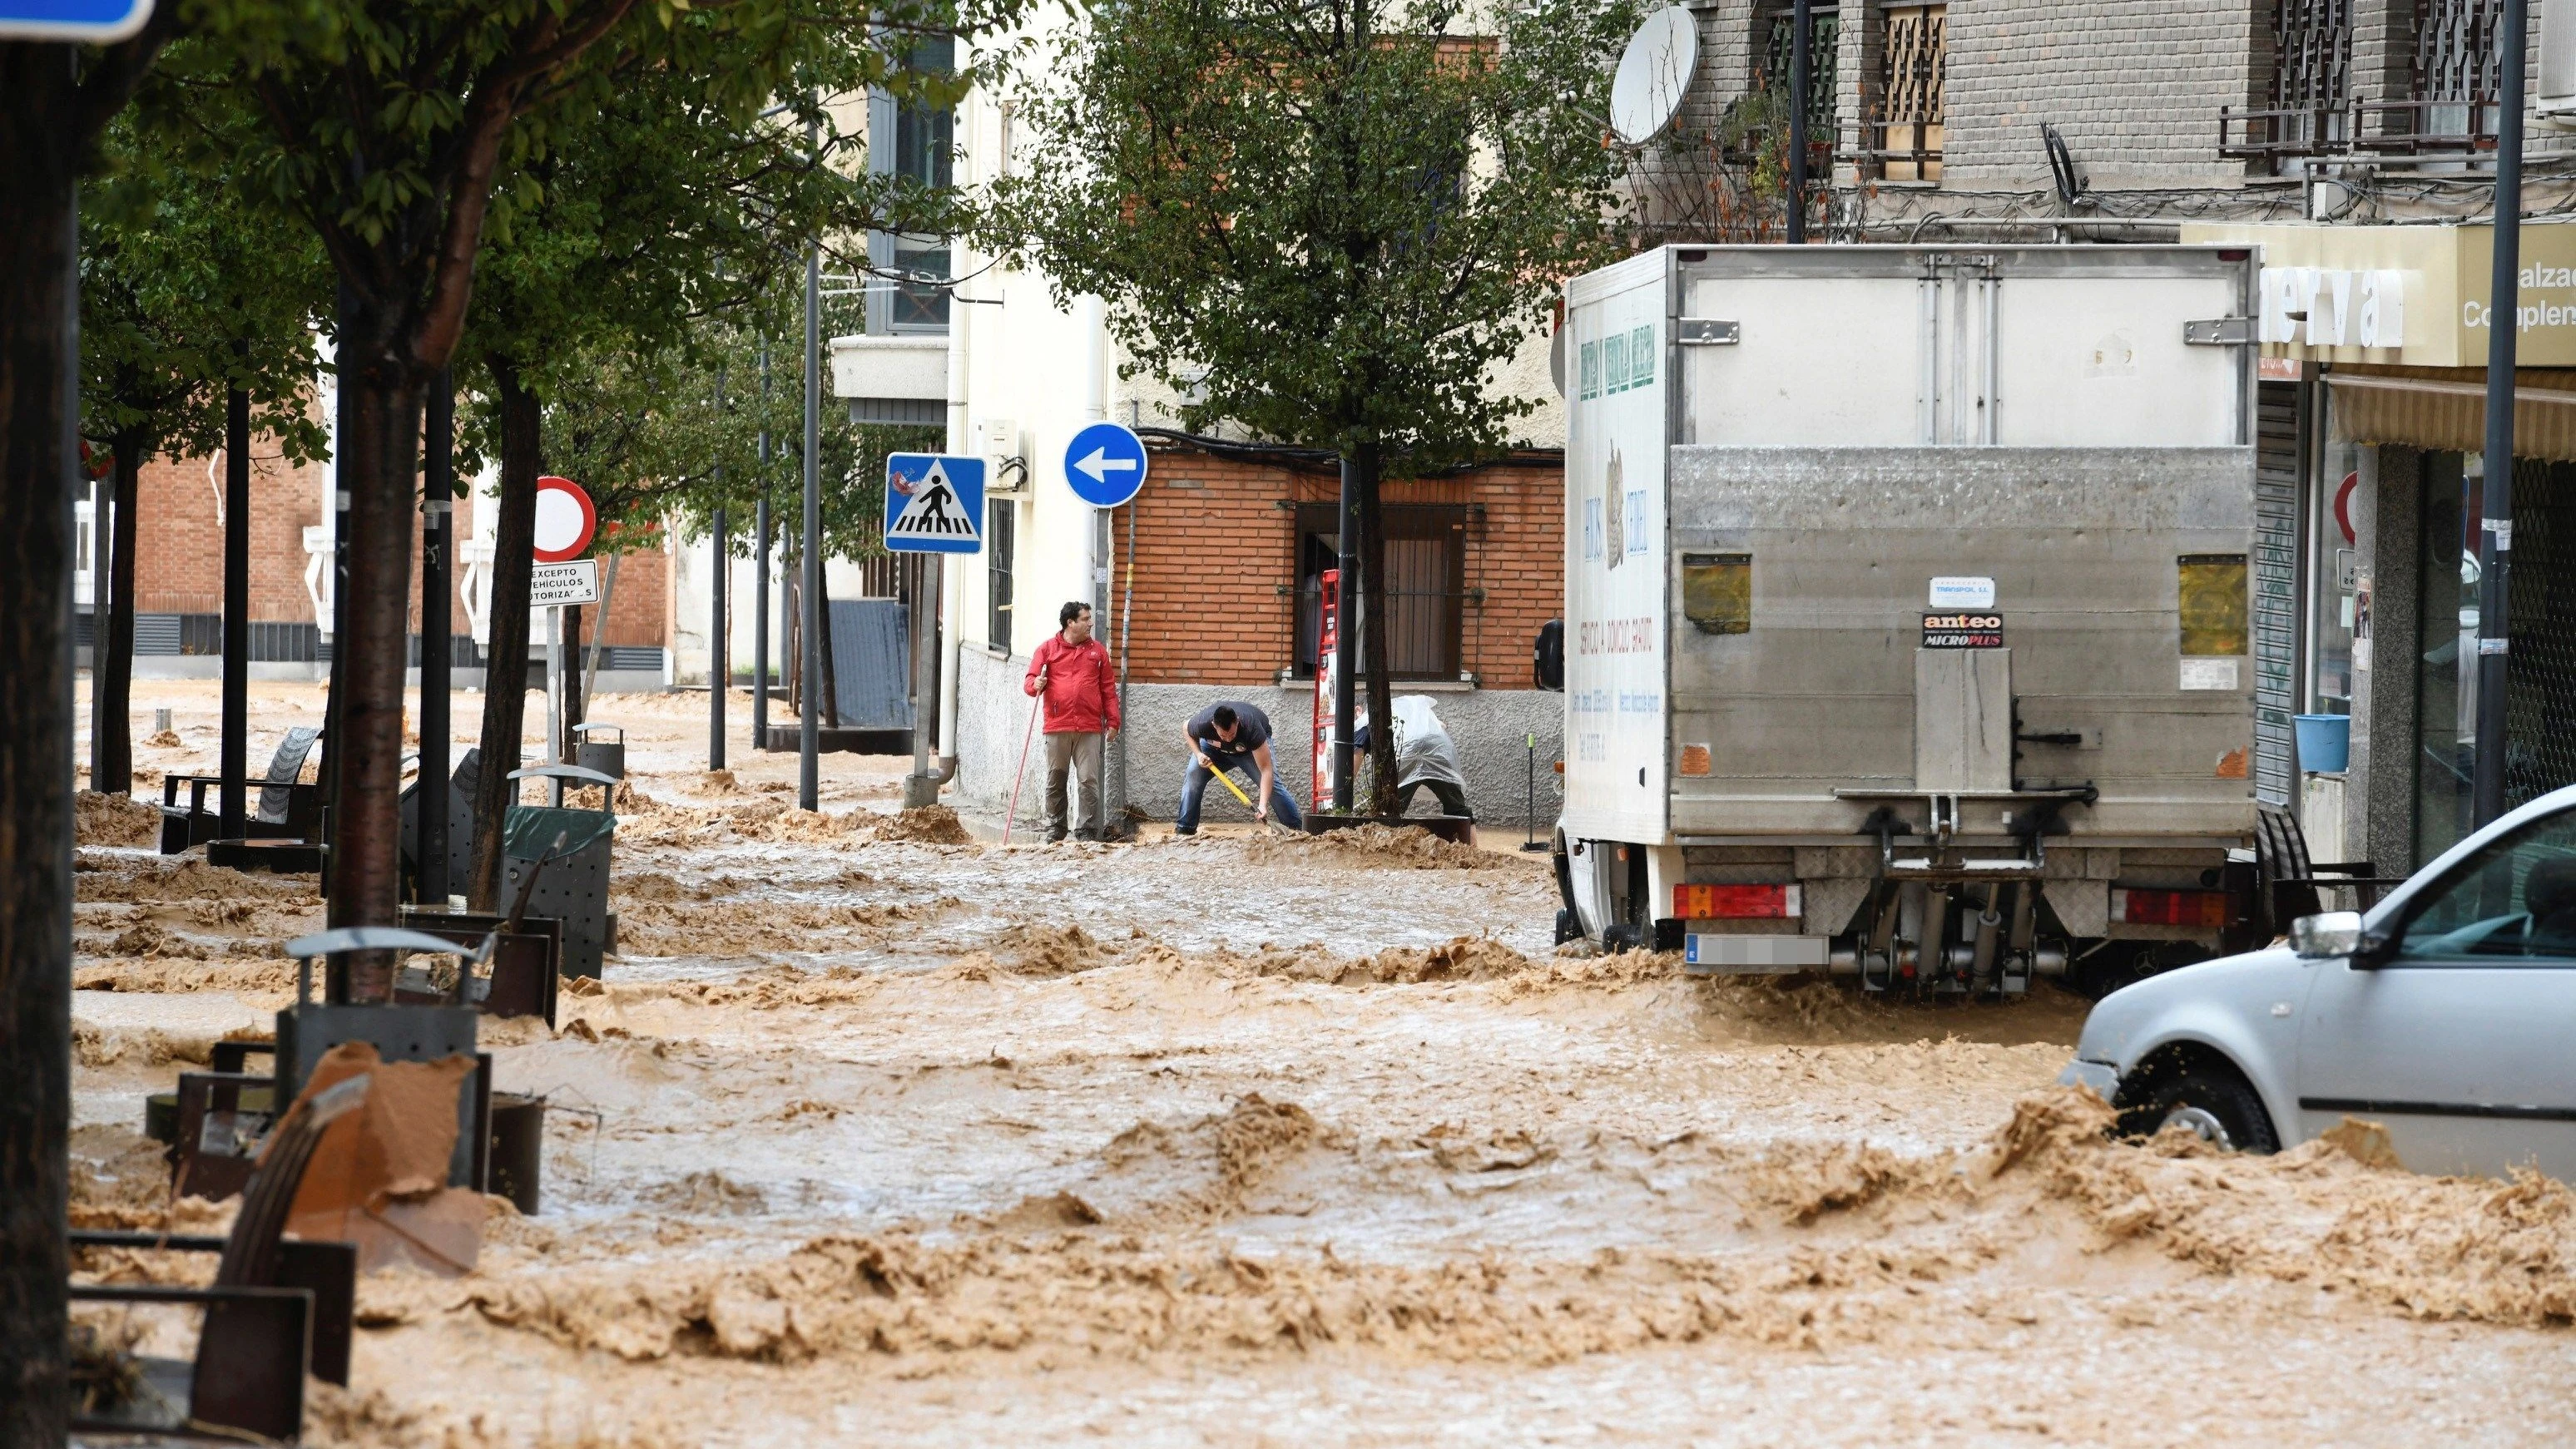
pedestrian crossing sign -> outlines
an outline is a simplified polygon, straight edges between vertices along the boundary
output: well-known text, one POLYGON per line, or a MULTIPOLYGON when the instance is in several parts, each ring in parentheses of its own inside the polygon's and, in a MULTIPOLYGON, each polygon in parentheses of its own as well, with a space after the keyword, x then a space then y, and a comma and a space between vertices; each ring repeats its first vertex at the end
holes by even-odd
POLYGON ((887 551, 972 554, 981 551, 986 461, 979 457, 895 452, 887 458, 884 541, 887 551))

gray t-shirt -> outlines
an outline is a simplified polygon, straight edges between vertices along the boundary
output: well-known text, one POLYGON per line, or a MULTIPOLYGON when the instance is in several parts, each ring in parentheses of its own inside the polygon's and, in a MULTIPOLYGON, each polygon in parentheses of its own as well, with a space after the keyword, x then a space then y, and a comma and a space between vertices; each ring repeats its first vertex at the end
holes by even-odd
POLYGON ((1230 764, 1249 759, 1255 750, 1271 740, 1272 727, 1265 714, 1256 707, 1244 702, 1221 701, 1207 707, 1191 718, 1186 728, 1190 737, 1199 742, 1200 749, 1216 763, 1230 764), (1214 720, 1215 710, 1221 706, 1231 707, 1236 717, 1236 734, 1231 742, 1219 740, 1214 720))

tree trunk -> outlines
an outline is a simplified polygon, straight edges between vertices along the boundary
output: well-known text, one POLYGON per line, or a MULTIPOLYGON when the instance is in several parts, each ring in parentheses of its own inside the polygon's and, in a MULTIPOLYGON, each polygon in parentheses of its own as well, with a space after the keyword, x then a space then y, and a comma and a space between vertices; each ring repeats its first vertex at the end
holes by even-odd
MULTIPOLYGON (((412 530, 424 390, 394 319, 364 303, 341 314, 341 380, 344 408, 339 463, 341 486, 348 492, 347 602, 335 648, 341 692, 339 800, 330 863, 329 924, 334 927, 395 925, 400 905, 400 797, 411 580, 412 530)), ((367 1004, 390 1000, 394 963, 390 952, 364 952, 345 957, 348 1001, 367 1004)))
POLYGON ((111 483, 113 519, 109 544, 111 589, 109 614, 93 630, 93 695, 92 789, 113 795, 130 796, 132 783, 131 698, 135 629, 135 558, 139 472, 149 443, 139 429, 128 429, 115 436, 111 483))
POLYGON ((1363 651, 1366 664, 1372 786, 1365 813, 1385 818, 1393 817, 1397 786, 1385 585, 1385 557, 1380 460, 1373 445, 1358 450, 1357 458, 1361 545, 1363 651))
POLYGON ((500 447, 494 555, 491 559, 484 706, 478 780, 474 805, 474 849, 469 895, 473 911, 496 910, 502 874, 502 847, 507 811, 516 798, 517 784, 506 777, 520 766, 525 717, 536 482, 541 470, 541 409, 514 362, 494 357, 489 362, 500 412, 500 447))
POLYGON ((73 559, 76 395, 75 198, 71 129, 75 51, 69 46, 0 42, 0 682, 0 919, 0 1197, 0 1446, 58 1446, 67 1423, 67 1140, 69 1123, 74 719, 70 592, 73 559))

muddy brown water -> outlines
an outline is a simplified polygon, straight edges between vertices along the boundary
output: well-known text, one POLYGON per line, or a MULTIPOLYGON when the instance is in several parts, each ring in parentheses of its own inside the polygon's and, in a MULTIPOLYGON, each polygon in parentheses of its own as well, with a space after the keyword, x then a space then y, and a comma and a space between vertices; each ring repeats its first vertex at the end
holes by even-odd
MULTIPOLYGON (((356 1445, 995 1444, 2542 1444, 2576 1439, 2576 1195, 2553 1181, 2418 1178, 2319 1144, 2264 1161, 2104 1142, 2098 1106, 2053 1088, 2084 1007, 2050 991, 2005 1008, 1889 1007, 1823 984, 1685 982, 1664 959, 1557 957, 1545 871, 1501 852, 1474 864, 1221 835, 1120 847, 999 848, 922 842, 919 822, 888 829, 906 761, 829 757, 822 819, 780 808, 795 762, 735 746, 731 779, 703 776, 703 697, 606 700, 599 716, 627 725, 639 796, 618 846, 624 949, 600 990, 565 997, 565 1030, 496 1025, 500 1086, 551 1097, 542 1213, 493 1218, 480 1270, 455 1282, 386 1273, 364 1284, 354 1388, 317 1394, 310 1439, 356 1445)), ((83 850, 76 1085, 78 1209, 92 1221, 162 1222, 140 1101, 222 1034, 257 1028, 293 991, 277 942, 320 921, 310 882, 246 880, 103 843, 83 850)), ((138 748, 139 765, 186 769, 211 748, 212 689, 140 685, 176 710, 180 749, 138 748)), ((116 1271, 162 1277, 182 1269, 138 1258, 116 1271)))

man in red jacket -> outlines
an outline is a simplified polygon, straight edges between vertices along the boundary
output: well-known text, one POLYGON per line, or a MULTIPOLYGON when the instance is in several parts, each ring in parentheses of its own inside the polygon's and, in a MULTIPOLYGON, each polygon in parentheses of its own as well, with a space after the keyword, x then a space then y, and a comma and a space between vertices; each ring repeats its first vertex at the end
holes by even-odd
POLYGON ((1024 681, 1025 693, 1043 698, 1047 752, 1047 841, 1063 841, 1067 832, 1067 771, 1079 776, 1080 801, 1074 824, 1076 839, 1101 840, 1108 834, 1102 807, 1104 740, 1120 727, 1118 692, 1108 650, 1092 636, 1093 610, 1087 603, 1067 602, 1060 611, 1060 632, 1037 648, 1024 681))

